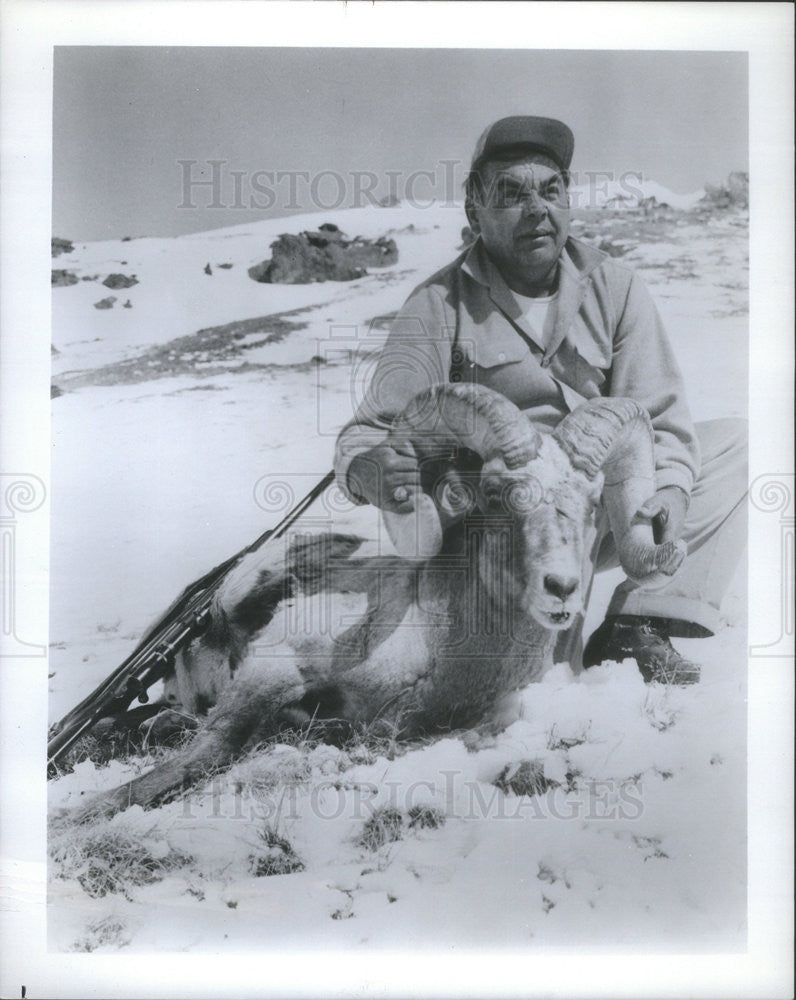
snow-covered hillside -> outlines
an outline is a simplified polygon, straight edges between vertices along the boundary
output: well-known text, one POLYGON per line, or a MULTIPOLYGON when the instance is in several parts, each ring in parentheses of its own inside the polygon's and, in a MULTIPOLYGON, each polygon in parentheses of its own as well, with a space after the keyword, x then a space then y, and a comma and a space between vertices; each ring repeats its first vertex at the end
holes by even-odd
POLYGON ((618 179, 609 178, 596 172, 586 182, 574 185, 570 188, 573 207, 581 209, 591 209, 609 206, 619 210, 637 208, 644 203, 668 206, 677 210, 687 211, 694 208, 705 194, 704 189, 682 194, 674 192, 653 180, 645 179, 640 173, 630 172, 618 179))
MULTIPOLYGON (((455 735, 396 754, 394 747, 274 746, 241 761, 227 777, 150 813, 135 808, 93 828, 52 837, 50 948, 57 950, 246 950, 289 947, 302 942, 333 946, 628 948, 707 951, 743 949, 745 930, 745 576, 740 569, 727 602, 727 627, 713 639, 677 644, 704 665, 702 684, 688 690, 644 685, 631 661, 576 676, 563 664, 523 694, 523 717, 492 741, 455 735), (547 792, 528 796, 511 778, 528 759, 542 760, 547 792), (278 854, 282 868, 258 863, 278 854), (95 880, 100 867, 120 877, 95 880), (373 815, 389 821, 374 830, 373 815)), ((141 238, 80 245, 52 262, 79 280, 53 290, 53 410, 50 713, 54 722, 99 683, 133 647, 142 630, 187 583, 251 541, 285 512, 284 497, 302 497, 331 466, 334 441, 395 312, 414 286, 457 254, 465 219, 460 206, 400 206, 297 216, 172 239, 141 238), (352 236, 393 236, 399 248, 399 263, 351 282, 282 286, 256 283, 247 275, 279 233, 311 229, 328 220, 352 236), (136 277, 138 283, 113 291, 101 283, 110 273, 136 277), (94 305, 115 295, 110 309, 94 305)), ((743 215, 672 212, 661 218, 607 210, 574 216, 573 232, 640 270, 656 298, 682 364, 696 420, 746 415, 747 301, 747 220, 743 215)), ((52 806, 74 805, 82 793, 115 786, 143 765, 135 760, 98 767, 87 761, 49 785, 52 806)), ((376 512, 335 502, 311 509, 303 528, 334 526, 376 536, 376 512)), ((606 574, 595 588, 586 630, 598 624, 616 574, 606 574)))

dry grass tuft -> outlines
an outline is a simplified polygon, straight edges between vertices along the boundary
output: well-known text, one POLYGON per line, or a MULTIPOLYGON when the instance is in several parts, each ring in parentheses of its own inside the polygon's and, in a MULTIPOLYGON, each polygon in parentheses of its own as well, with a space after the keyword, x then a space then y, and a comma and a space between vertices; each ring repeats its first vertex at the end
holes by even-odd
POLYGON ((532 796, 542 794, 558 783, 549 780, 545 777, 543 762, 538 760, 528 760, 506 766, 493 783, 499 789, 506 794, 512 794, 520 796, 532 796))
POLYGON ((377 851, 387 843, 398 841, 403 838, 403 817, 397 809, 390 807, 380 807, 365 822, 357 843, 369 851, 377 851))
POLYGON ((443 826, 446 821, 446 817, 443 811, 437 807, 424 805, 416 805, 411 808, 408 813, 410 829, 418 828, 425 829, 437 829, 443 826))
POLYGON ((53 862, 59 866, 57 877, 64 879, 76 879, 87 894, 94 899, 114 893, 120 893, 130 900, 134 889, 160 881, 166 874, 191 864, 194 858, 172 850, 166 842, 144 837, 115 825, 87 831, 78 827, 69 829, 53 844, 50 853, 53 862))
POLYGON ((88 733, 80 737, 55 767, 55 774, 59 777, 73 772, 75 766, 86 761, 93 763, 98 768, 106 767, 111 761, 134 764, 139 771, 151 766, 173 754, 175 747, 185 744, 194 734, 188 731, 170 741, 168 745, 145 745, 146 737, 143 733, 133 729, 115 729, 110 725, 98 725, 92 733, 88 733))
POLYGON ((258 834, 263 846, 263 850, 249 856, 249 869, 255 877, 264 877, 289 874, 303 870, 305 866, 295 852, 288 840, 277 833, 269 823, 258 834))
POLYGON ((666 685, 655 685, 647 689, 642 707, 642 712, 649 722, 651 726, 660 732, 664 732, 676 724, 681 712, 672 702, 670 687, 666 685))
POLYGON ((552 751, 559 750, 567 750, 590 741, 590 733, 591 721, 580 727, 581 731, 568 736, 562 736, 556 724, 552 726, 547 736, 547 749, 552 751))
POLYGON ((90 953, 102 947, 114 946, 116 948, 122 948, 130 943, 130 939, 126 937, 124 933, 126 929, 123 922, 111 916, 89 925, 84 936, 75 941, 70 950, 74 952, 90 953))

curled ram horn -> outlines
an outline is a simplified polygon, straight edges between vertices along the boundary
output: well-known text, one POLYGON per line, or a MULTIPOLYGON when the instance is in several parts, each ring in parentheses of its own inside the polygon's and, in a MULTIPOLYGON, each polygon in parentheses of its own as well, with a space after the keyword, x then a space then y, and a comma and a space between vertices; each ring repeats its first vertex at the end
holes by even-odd
MULTIPOLYGON (((394 421, 387 443, 410 442, 419 461, 440 456, 450 451, 452 446, 470 449, 495 469, 515 469, 532 460, 538 453, 541 438, 518 408, 502 395, 486 387, 473 384, 439 383, 416 395, 394 421)), ((420 561, 440 552, 444 527, 465 515, 473 505, 473 490, 454 474, 445 478, 435 490, 435 501, 423 494, 416 499, 414 510, 407 513, 383 512, 383 519, 396 550, 405 558, 420 561)))
POLYGON ((591 400, 567 416, 556 428, 554 436, 574 466, 593 480, 601 471, 604 476, 603 497, 620 562, 629 579, 649 589, 667 584, 681 564, 686 553, 685 542, 679 540, 655 544, 650 518, 638 515, 639 507, 655 493, 654 439, 649 417, 645 409, 632 399, 616 397, 591 400))
POLYGON ((419 456, 437 453, 441 448, 453 444, 471 449, 485 461, 499 457, 509 469, 519 468, 537 456, 540 442, 539 435, 519 409, 500 393, 476 384, 439 383, 415 396, 393 423, 390 438, 410 440, 419 456))

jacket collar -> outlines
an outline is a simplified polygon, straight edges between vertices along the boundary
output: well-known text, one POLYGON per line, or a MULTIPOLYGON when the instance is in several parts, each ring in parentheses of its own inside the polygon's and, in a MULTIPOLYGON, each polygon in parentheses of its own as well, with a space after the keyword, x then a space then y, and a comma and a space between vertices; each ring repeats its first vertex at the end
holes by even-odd
MULTIPOLYGON (((549 359, 558 349, 571 327, 587 289, 589 275, 606 260, 607 254, 570 237, 565 244, 559 259, 558 288, 554 326, 550 340, 544 352, 544 358, 549 359)), ((462 269, 472 278, 487 289, 491 299, 512 321, 528 337, 536 343, 534 332, 524 319, 523 311, 500 273, 486 252, 480 236, 467 253, 462 263, 462 269)))

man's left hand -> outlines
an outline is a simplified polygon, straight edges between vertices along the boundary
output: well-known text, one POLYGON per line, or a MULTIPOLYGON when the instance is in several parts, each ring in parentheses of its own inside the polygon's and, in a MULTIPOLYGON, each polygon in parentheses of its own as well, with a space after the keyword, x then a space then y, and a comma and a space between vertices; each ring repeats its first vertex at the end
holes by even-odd
POLYGON ((686 493, 677 486, 666 486, 657 491, 655 495, 646 501, 639 510, 640 515, 650 518, 652 522, 654 540, 656 544, 681 539, 684 527, 686 514, 689 504, 689 499, 686 493))

